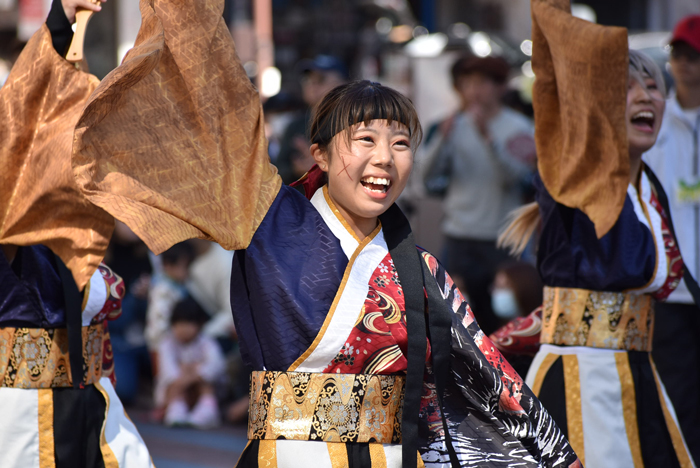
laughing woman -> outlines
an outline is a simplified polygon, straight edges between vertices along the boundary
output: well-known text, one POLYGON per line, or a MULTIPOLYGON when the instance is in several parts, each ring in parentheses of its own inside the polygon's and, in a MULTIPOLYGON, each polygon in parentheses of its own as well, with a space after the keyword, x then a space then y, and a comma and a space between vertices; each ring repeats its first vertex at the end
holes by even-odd
MULTIPOLYGON (((642 154, 654 145, 662 120, 665 103, 664 83, 660 70, 651 59, 639 52, 627 49, 626 31, 620 30, 615 40, 617 52, 591 59, 586 65, 599 74, 596 82, 576 72, 566 61, 547 63, 547 52, 542 48, 532 53, 539 82, 535 91, 536 115, 560 115, 561 128, 548 127, 547 139, 554 142, 569 130, 574 144, 566 151, 548 152, 545 143, 538 140, 539 172, 536 182, 536 203, 522 209, 502 240, 516 250, 523 247, 533 228, 541 219, 541 235, 538 247, 538 269, 545 285, 540 349, 528 371, 527 382, 564 432, 587 468, 622 467, 694 467, 673 409, 650 357, 654 321, 653 300, 663 300, 674 290, 685 273, 686 283, 694 282, 685 269, 674 236, 665 195, 653 173, 642 162, 642 154), (565 102, 572 89, 582 101, 596 95, 594 104, 565 102), (544 70, 549 65, 557 69, 555 88, 544 70), (628 76, 626 87, 617 77, 628 76), (572 109, 578 114, 566 123, 572 109), (598 86, 595 93, 585 93, 598 86)), ((557 59, 556 36, 550 34, 551 55, 557 59)), ((582 59, 571 49, 568 58, 575 64, 582 59)), ((570 34, 571 27, 562 29, 562 37, 570 34)), ((574 27, 590 27, 577 22, 574 27)))
POLYGON ((221 14, 223 1, 170 2, 142 2, 142 27, 136 44, 119 68, 105 78, 88 103, 75 132, 74 165, 81 189, 91 200, 127 224, 156 251, 189 237, 212 238, 228 249, 235 249, 231 298, 243 358, 252 373, 248 436, 250 440, 238 466, 333 467, 489 466, 576 467, 579 460, 546 411, 479 328, 465 300, 434 256, 415 247, 409 224, 395 203, 405 186, 413 165, 413 152, 422 135, 414 106, 400 92, 363 80, 333 89, 317 108, 313 122, 311 151, 318 164, 302 181, 307 197, 282 183, 267 156, 258 96, 242 69, 221 14))

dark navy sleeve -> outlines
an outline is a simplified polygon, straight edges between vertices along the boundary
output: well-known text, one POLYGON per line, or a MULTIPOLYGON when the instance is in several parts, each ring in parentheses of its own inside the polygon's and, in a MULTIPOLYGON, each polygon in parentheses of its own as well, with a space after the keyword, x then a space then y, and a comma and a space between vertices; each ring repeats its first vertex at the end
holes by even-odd
POLYGON ((286 370, 312 343, 321 328, 341 283, 348 260, 343 252, 339 241, 332 233, 314 206, 296 190, 283 185, 246 250, 235 251, 231 277, 231 303, 243 361, 250 370, 286 370))
POLYGON ((19 247, 14 261, 10 265, 0 249, 0 282, 2 293, 0 297, 0 327, 56 328, 65 326, 64 298, 62 285, 55 260, 55 255, 46 247, 41 245, 19 247))
POLYGON ((542 220, 542 229, 538 252, 538 268, 545 285, 555 287, 564 287, 616 292, 628 289, 644 287, 653 276, 656 263, 656 249, 653 237, 649 229, 637 218, 631 199, 627 197, 618 220, 611 230, 599 240, 596 235, 594 225, 582 211, 570 208, 556 202, 549 194, 543 184, 538 174, 535 178, 536 196, 542 220))
POLYGON ((53 45, 56 51, 60 56, 64 57, 71 42, 73 37, 73 31, 71 25, 64 12, 61 0, 53 0, 50 11, 46 21, 47 26, 51 34, 53 45))

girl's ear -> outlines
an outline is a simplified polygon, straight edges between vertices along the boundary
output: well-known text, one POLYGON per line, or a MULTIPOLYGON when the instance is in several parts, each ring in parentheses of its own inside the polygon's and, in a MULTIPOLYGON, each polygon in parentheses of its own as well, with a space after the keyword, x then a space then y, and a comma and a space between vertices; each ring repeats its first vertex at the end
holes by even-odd
POLYGON ((319 167, 323 172, 328 172, 328 152, 323 150, 318 143, 311 144, 310 151, 312 156, 319 167))

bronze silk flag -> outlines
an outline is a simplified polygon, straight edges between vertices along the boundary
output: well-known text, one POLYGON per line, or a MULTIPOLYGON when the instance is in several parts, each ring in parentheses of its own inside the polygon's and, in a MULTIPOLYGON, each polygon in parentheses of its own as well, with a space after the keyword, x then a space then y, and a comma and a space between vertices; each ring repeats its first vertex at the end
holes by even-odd
POLYGON ((535 113, 535 134, 539 172, 547 190, 557 202, 584 212, 594 224, 598 238, 606 234, 616 222, 623 207, 629 182, 629 160, 625 118, 629 61, 627 31, 623 28, 602 26, 571 16, 569 0, 531 0, 533 49, 532 64, 536 77, 533 90, 533 102, 535 113))
POLYGON ((76 128, 73 152, 73 165, 79 186, 87 198, 129 226, 154 252, 159 253, 176 243, 194 237, 214 240, 227 249, 245 249, 278 192, 282 182, 269 160, 259 96, 236 57, 234 43, 222 16, 224 0, 141 0, 142 23, 134 48, 127 54, 122 64, 105 77, 90 99, 76 128))
POLYGON ((0 93, 0 238, 0 243, 20 245, 44 244, 60 257, 70 269, 80 289, 85 285, 104 256, 114 225, 113 217, 87 200, 78 190, 71 167, 71 154, 74 128, 88 98, 100 81, 94 76, 78 70, 55 52, 49 30, 45 24, 30 40, 20 55, 0 93))

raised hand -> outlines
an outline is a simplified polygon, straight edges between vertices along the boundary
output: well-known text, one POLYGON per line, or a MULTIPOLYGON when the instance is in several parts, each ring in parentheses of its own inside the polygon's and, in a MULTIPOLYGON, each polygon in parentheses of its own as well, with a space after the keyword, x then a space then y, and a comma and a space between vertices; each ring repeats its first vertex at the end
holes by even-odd
POLYGON ((101 11, 100 1, 98 0, 90 1, 92 0, 61 0, 62 5, 67 18, 71 24, 75 23, 75 16, 78 9, 80 8, 97 12, 101 11))

